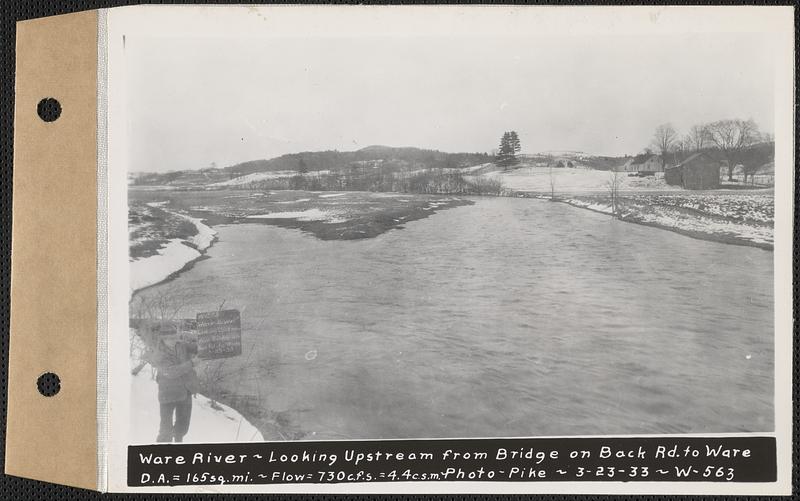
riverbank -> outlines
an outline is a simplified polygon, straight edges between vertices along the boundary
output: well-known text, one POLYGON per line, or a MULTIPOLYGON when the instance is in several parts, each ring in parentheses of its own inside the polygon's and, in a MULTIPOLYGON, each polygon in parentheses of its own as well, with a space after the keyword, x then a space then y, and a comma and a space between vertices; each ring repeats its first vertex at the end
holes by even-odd
MULTIPOLYGON (((132 376, 131 381, 131 414, 130 419, 131 427, 130 442, 136 444, 154 443, 157 435, 160 417, 160 410, 158 400, 158 385, 155 378, 156 370, 142 359, 145 346, 134 330, 130 328, 131 356, 132 376)), ((194 397, 190 428, 183 441, 200 443, 215 442, 264 441, 263 434, 238 412, 231 407, 200 394, 194 397)))
MULTIPOLYGON (((139 255, 130 261, 130 300, 138 292, 173 278, 204 256, 216 239, 217 232, 206 225, 200 219, 165 210, 164 204, 152 203, 143 205, 133 205, 129 219, 133 216, 135 223, 132 227, 132 255, 139 255)), ((184 438, 184 442, 215 442, 264 441, 263 434, 235 409, 198 393, 193 402, 191 425, 187 434, 184 438)), ((130 439, 132 443, 151 443, 155 441, 160 415, 158 400, 158 386, 155 379, 155 369, 143 360, 144 347, 135 330, 131 329, 130 367, 137 368, 132 372, 131 393, 131 434, 130 439)))
POLYGON ((164 209, 167 204, 151 202, 144 204, 132 204, 129 213, 130 257, 130 277, 129 282, 130 298, 139 290, 155 285, 180 272, 202 257, 216 239, 216 231, 202 222, 201 218, 196 218, 164 209))
MULTIPOLYGON (((131 197, 129 220, 131 267, 131 298, 137 292, 174 279, 193 267, 216 241, 217 233, 212 227, 216 225, 253 223, 301 230, 321 240, 350 240, 371 238, 390 231, 403 229, 406 222, 424 219, 442 210, 476 203, 471 200, 449 196, 359 192, 307 192, 303 191, 251 192, 210 192, 140 192, 131 197)), ((235 413, 235 422, 243 422, 260 430, 259 436, 277 440, 296 438, 298 432, 285 425, 286 418, 281 414, 260 407, 235 391, 223 391, 209 388, 198 401, 226 403, 200 407, 213 414, 201 418, 208 422, 219 412, 226 414, 235 413)), ((134 379, 133 407, 140 410, 142 422, 152 422, 151 396, 155 390, 146 386, 152 382, 137 374, 134 379)), ((230 427, 222 426, 220 433, 227 437, 233 436, 230 427)), ((179 302, 180 298, 167 297, 159 299, 169 302, 179 302)), ((132 366, 138 366, 140 361, 132 359, 132 366)))
MULTIPOLYGON (((619 211, 618 220, 658 228, 694 238, 728 244, 754 247, 773 251, 774 230, 773 226, 774 198, 770 193, 713 192, 709 193, 626 193, 618 198, 619 211)), ((590 195, 569 195, 555 196, 552 201, 605 214, 612 216, 611 200, 609 195, 594 194, 590 195)), ((520 197, 552 200, 550 194, 522 192, 514 194, 520 197)))
MULTIPOLYGON (((205 221, 207 225, 250 223, 265 224, 300 230, 323 240, 347 240, 371 238, 394 229, 402 229, 407 222, 422 219, 445 209, 474 204, 474 200, 457 196, 364 192, 315 192, 291 190, 262 192, 238 190, 201 190, 168 192, 132 191, 132 197, 148 205, 166 203, 166 207, 205 221)), ((625 178, 625 185, 619 196, 621 208, 620 220, 670 231, 694 238, 734 245, 749 246, 771 251, 774 241, 774 193, 771 189, 731 190, 724 189, 698 192, 677 189, 667 190, 655 189, 664 179, 625 178)), ((556 190, 556 200, 577 207, 611 215, 610 198, 607 192, 593 185, 594 189, 587 191, 556 190)), ((550 199, 550 191, 507 191, 503 196, 550 199)), ((587 174, 578 175, 570 171, 565 173, 582 180, 587 174)), ((164 264, 173 273, 181 268, 164 264)), ((172 252, 191 253, 178 247, 172 252)), ((189 255, 178 259, 188 260, 189 255)))

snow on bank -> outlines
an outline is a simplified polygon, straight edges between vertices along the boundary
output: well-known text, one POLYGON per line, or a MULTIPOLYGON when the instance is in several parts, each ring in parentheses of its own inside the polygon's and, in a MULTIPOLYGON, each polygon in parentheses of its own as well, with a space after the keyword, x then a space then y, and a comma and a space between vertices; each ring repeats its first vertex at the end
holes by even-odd
POLYGON ((201 219, 187 216, 181 216, 193 223, 199 232, 190 238, 190 241, 196 246, 199 251, 204 251, 211 246, 216 236, 216 231, 203 223, 201 219))
MULTIPOLYGON (((741 244, 751 243, 763 248, 771 248, 774 241, 774 229, 772 225, 758 224, 734 220, 713 214, 687 213, 679 208, 657 203, 643 205, 627 203, 631 200, 624 199, 621 208, 621 221, 644 224, 691 235, 695 237, 741 244)), ((562 198, 557 201, 612 216, 612 208, 605 200, 589 198, 562 198)), ((534 198, 546 199, 550 197, 541 195, 534 198)))
MULTIPOLYGON (((130 277, 129 282, 130 298, 137 290, 154 285, 164 280, 174 273, 181 270, 185 265, 200 257, 205 250, 212 244, 217 233, 199 219, 176 213, 171 213, 194 223, 198 233, 187 240, 177 239, 169 240, 165 246, 157 250, 157 254, 143 258, 134 259, 129 262, 130 277)), ((148 204, 161 207, 162 205, 148 204)))
POLYGON ((585 208, 593 211, 611 215, 613 214, 612 207, 608 204, 603 203, 591 202, 575 199, 564 199, 562 201, 571 205, 582 208, 585 208))
MULTIPOLYGON (((130 298, 137 290, 159 283, 197 258, 214 243, 216 232, 198 218, 172 213, 193 222, 198 232, 187 240, 172 239, 155 255, 130 261, 130 298)), ((262 433, 234 409, 219 403, 212 404, 209 398, 199 394, 194 400, 189 431, 184 438, 184 442, 203 442, 264 441, 262 433)), ((131 443, 154 443, 158 432, 160 416, 160 407, 158 401, 158 387, 154 377, 154 369, 148 364, 131 378, 131 443)), ((131 330, 131 367, 138 366, 143 349, 141 340, 131 330)))
POLYGON ((669 229, 673 229, 705 234, 731 237, 737 240, 745 241, 770 246, 774 244, 774 230, 772 226, 748 224, 736 221, 723 220, 718 218, 699 216, 689 217, 673 209, 661 207, 659 211, 636 213, 632 221, 652 224, 669 229))
MULTIPOLYGON (((263 434, 235 410, 217 402, 212 408, 212 401, 206 397, 198 394, 193 402, 190 426, 183 442, 196 442, 200 443, 219 442, 264 441, 263 434)), ((160 413, 158 398, 158 386, 154 378, 154 369, 148 364, 136 375, 131 376, 131 391, 130 442, 134 444, 155 443, 159 427, 160 413)))
POLYGON ((172 274, 180 270, 188 263, 200 257, 201 253, 188 245, 182 239, 171 239, 165 246, 158 250, 158 254, 151 256, 130 261, 129 265, 130 275, 129 285, 131 297, 136 290, 154 285, 164 280, 172 274))

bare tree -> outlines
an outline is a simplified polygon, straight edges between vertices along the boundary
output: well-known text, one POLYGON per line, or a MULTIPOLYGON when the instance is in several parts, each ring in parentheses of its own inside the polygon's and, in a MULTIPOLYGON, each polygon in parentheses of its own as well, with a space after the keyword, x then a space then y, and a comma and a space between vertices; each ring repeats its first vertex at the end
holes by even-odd
POLYGON ((676 164, 686 159, 690 154, 694 152, 694 143, 691 134, 684 134, 680 139, 676 140, 675 145, 673 151, 674 163, 676 164))
POLYGON ((618 169, 614 167, 610 172, 609 178, 606 184, 607 189, 609 193, 611 201, 612 216, 618 217, 620 212, 620 205, 619 192, 623 179, 618 169))
POLYGON ((740 159, 744 150, 759 140, 760 136, 757 124, 753 120, 729 119, 712 122, 706 126, 708 140, 720 151, 727 161, 728 180, 733 182, 733 176, 734 168, 740 163, 740 159))
POLYGON ((185 293, 168 288, 146 296, 141 294, 132 301, 130 309, 130 323, 136 332, 136 337, 131 337, 130 346, 132 359, 137 360, 137 364, 131 372, 136 375, 148 362, 152 351, 156 349, 162 328, 178 328, 179 320, 179 315, 186 305, 188 301, 185 293))
POLYGON ((702 150, 707 145, 708 137, 708 133, 707 126, 703 124, 692 126, 687 136, 692 151, 696 152, 702 150))
POLYGON ((678 134, 674 127, 669 123, 665 123, 660 125, 657 127, 652 140, 652 144, 657 152, 661 157, 662 163, 662 168, 666 166, 667 156, 672 149, 678 137, 678 134))

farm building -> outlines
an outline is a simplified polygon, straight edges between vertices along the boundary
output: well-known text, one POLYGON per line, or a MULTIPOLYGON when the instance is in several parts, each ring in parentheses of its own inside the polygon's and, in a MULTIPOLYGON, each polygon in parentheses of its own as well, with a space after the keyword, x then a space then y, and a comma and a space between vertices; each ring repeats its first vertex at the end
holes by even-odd
POLYGON ((668 167, 665 171, 665 180, 667 184, 681 186, 687 189, 699 190, 720 188, 720 162, 704 152, 700 152, 692 155, 679 164, 673 167, 668 167))
POLYGON ((750 164, 747 168, 740 164, 735 167, 733 173, 733 177, 736 181, 749 183, 755 185, 769 186, 774 185, 774 162, 769 162, 755 167, 750 164))
POLYGON ((621 167, 620 171, 625 172, 653 173, 658 172, 663 172, 662 162, 660 156, 653 154, 647 153, 638 155, 629 160, 621 167))

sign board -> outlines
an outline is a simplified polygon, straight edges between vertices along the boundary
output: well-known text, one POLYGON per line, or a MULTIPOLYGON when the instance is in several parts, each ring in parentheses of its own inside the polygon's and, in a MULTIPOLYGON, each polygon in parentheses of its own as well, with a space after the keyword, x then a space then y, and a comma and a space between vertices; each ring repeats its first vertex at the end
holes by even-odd
POLYGON ((198 356, 202 359, 212 359, 227 358, 241 355, 242 351, 241 338, 241 325, 240 312, 236 310, 218 310, 214 311, 198 313, 196 317, 198 340, 198 356))

